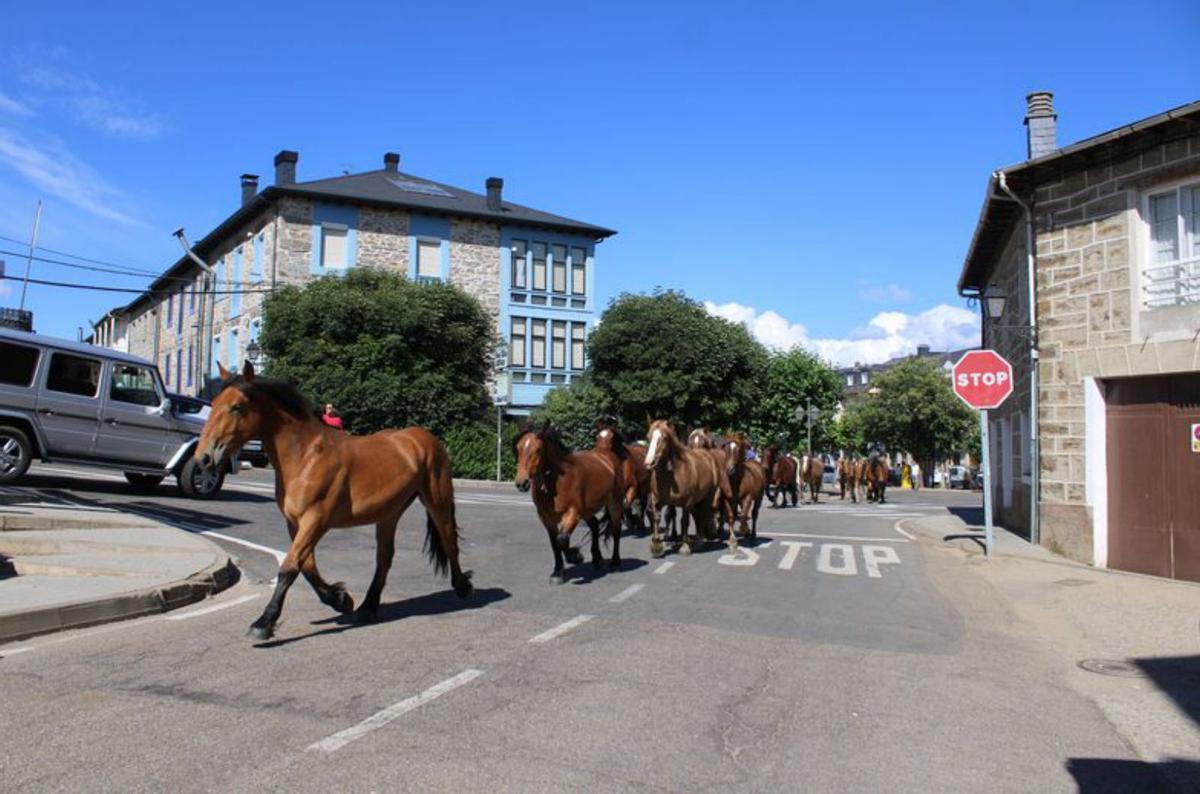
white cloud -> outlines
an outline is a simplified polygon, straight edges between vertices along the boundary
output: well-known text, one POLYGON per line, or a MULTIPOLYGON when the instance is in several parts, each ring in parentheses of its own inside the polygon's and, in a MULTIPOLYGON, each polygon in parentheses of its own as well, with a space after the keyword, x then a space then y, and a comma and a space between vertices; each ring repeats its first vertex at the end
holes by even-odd
POLYGON ((912 297, 911 291, 894 283, 888 283, 883 285, 863 285, 857 296, 862 300, 874 303, 908 303, 912 297))
POLYGON ((934 350, 952 350, 979 345, 979 317, 967 308, 941 304, 918 313, 891 311, 877 313, 865 326, 854 330, 846 338, 812 338, 804 325, 791 322, 772 310, 760 312, 755 308, 736 303, 717 304, 707 300, 704 305, 709 313, 745 325, 755 338, 770 348, 784 350, 799 345, 842 367, 856 363, 880 363, 895 357, 915 353, 918 345, 927 344, 934 350))
POLYGON ((0 112, 6 113, 18 116, 32 116, 33 112, 31 108, 15 99, 0 92, 0 112))
POLYGON ((44 93, 49 101, 65 107, 82 124, 109 135, 140 140, 148 140, 158 137, 166 127, 160 116, 141 110, 135 102, 119 95, 117 91, 94 81, 59 69, 40 67, 27 72, 21 77, 24 83, 44 93))
POLYGON ((54 145, 37 145, 8 129, 0 128, 0 165, 7 165, 20 174, 34 186, 45 193, 59 198, 100 218, 124 224, 134 223, 133 218, 116 207, 126 201, 121 191, 108 183, 93 169, 65 149, 54 145))

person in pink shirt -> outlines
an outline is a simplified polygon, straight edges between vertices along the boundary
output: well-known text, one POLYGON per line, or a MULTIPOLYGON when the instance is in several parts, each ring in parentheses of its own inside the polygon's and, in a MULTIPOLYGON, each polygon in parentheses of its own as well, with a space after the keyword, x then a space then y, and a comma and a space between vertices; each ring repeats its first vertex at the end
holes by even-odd
POLYGON ((343 421, 337 413, 332 403, 326 403, 321 419, 328 426, 338 429, 343 429, 343 421))

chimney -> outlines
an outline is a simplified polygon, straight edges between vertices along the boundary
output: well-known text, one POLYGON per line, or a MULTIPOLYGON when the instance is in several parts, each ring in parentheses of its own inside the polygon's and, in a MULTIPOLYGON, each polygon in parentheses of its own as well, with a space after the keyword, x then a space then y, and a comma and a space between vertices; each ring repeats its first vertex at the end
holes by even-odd
POLYGON ((244 206, 254 199, 258 191, 258 174, 241 174, 241 204, 244 206))
POLYGON ((384 156, 384 170, 390 172, 398 172, 398 168, 400 160, 399 154, 394 152, 387 152, 384 156))
POLYGON ((1056 114, 1053 107, 1053 93, 1043 91, 1027 94, 1027 113, 1023 122, 1027 127, 1028 158, 1033 159, 1053 153, 1057 149, 1056 134, 1056 114))
POLYGON ((923 357, 930 355, 930 346, 926 344, 927 345, 918 345, 917 350, 917 357, 923 357))
POLYGON ((486 181, 487 205, 487 209, 493 211, 502 211, 502 195, 503 179, 496 177, 489 177, 486 181))
POLYGON ((298 161, 298 152, 287 150, 282 150, 274 157, 275 173, 275 185, 280 186, 293 185, 296 180, 296 165, 298 161))

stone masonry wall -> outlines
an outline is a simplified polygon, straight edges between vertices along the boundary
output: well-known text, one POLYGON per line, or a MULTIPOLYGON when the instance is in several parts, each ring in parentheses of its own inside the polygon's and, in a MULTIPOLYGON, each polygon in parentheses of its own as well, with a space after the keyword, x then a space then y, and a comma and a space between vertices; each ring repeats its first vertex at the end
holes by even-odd
POLYGON ((359 209, 358 219, 356 260, 358 265, 385 269, 407 276, 410 268, 410 214, 403 210, 384 210, 364 206, 359 209))
POLYGON ((493 319, 494 324, 499 322, 501 281, 500 274, 500 230, 497 224, 465 219, 451 221, 450 260, 450 281, 478 299, 493 319))

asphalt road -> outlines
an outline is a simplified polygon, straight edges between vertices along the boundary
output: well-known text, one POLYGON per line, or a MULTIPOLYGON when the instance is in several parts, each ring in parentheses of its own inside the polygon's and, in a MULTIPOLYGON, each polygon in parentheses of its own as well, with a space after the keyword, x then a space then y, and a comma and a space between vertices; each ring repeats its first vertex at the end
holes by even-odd
MULTIPOLYGON (((52 500, 113 503, 217 537, 246 571, 242 582, 210 602, 174 614, 0 646, 0 777, 6 790, 538 791, 543 790, 1012 791, 1137 790, 1148 782, 1111 773, 1134 757, 1095 707, 1062 684, 1061 662, 1007 632, 1014 615, 981 594, 979 579, 957 559, 913 540, 904 532, 904 518, 978 506, 977 494, 892 491, 889 506, 828 503, 761 512, 759 544, 733 555, 719 544, 689 557, 650 558, 646 536, 625 536, 621 570, 600 575, 584 564, 564 586, 549 585, 551 550, 527 497, 510 488, 459 487, 458 495, 464 566, 475 571, 476 597, 461 603, 420 555, 425 520, 417 508, 405 517, 379 624, 359 627, 323 606, 301 580, 290 593, 276 639, 255 645, 244 633, 263 606, 286 533, 272 501, 270 472, 250 471, 229 480, 223 498, 209 503, 183 500, 166 483, 152 495, 131 495, 122 478, 39 465, 25 484, 52 500)), ((331 532, 318 548, 318 566, 361 598, 373 572, 374 533, 365 528, 331 532)))

